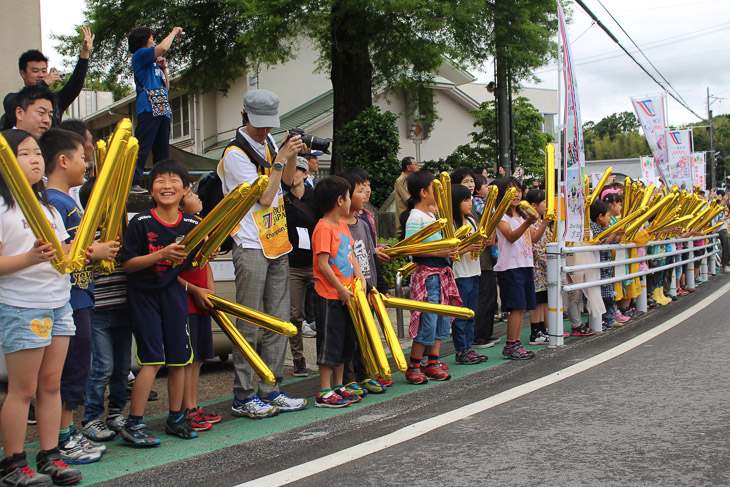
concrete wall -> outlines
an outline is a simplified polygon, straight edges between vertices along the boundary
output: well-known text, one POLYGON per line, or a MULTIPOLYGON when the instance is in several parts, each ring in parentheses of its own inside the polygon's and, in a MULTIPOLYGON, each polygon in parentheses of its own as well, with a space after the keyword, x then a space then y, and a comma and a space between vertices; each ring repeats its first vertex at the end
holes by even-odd
POLYGON ((4 69, 0 69, 0 96, 4 97, 6 93, 18 91, 23 85, 18 72, 18 59, 23 52, 30 49, 41 49, 40 0, 0 0, 0 11, 5 12, 0 18, 0 30, 4 42, 0 42, 0 65, 4 69))

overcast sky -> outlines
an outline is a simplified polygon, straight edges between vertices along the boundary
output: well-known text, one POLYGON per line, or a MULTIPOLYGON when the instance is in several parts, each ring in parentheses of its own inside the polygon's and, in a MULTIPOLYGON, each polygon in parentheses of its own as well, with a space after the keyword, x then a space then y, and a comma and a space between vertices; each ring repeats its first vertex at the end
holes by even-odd
MULTIPOLYGON (((707 87, 712 97, 721 98, 711 103, 714 115, 730 113, 730 0, 583 0, 598 18, 635 57, 663 82, 601 5, 605 6, 691 108, 702 117, 707 117, 707 87)), ((597 121, 612 113, 632 110, 629 97, 656 93, 663 91, 601 30, 577 4, 571 2, 573 21, 568 27, 568 35, 572 45, 583 121, 597 121)), ((83 21, 84 0, 41 0, 43 50, 51 59, 51 66, 60 66, 62 59, 54 50, 50 34, 68 34, 83 21)), ((669 123, 673 125, 698 121, 696 117, 671 98, 668 105, 669 123)), ((536 74, 543 80, 538 87, 557 88, 558 73, 554 65, 539 69, 536 74)), ((478 74, 480 81, 492 80, 491 74, 478 74)), ((492 67, 486 67, 485 72, 491 73, 492 67)))

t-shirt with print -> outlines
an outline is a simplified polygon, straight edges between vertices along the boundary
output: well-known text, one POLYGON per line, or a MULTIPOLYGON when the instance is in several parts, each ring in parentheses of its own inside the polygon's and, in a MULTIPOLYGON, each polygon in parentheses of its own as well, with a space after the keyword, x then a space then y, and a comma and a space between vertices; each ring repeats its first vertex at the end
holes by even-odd
MULTIPOLYGON (((65 306, 70 300, 70 283, 68 274, 61 274, 48 262, 33 265, 9 274, 0 275, 0 303, 23 308, 55 309, 65 306)), ((33 246, 36 239, 22 211, 17 203, 10 209, 4 203, 0 205, 0 256, 13 256, 27 253, 33 246)), ((69 237, 59 212, 55 208, 51 209, 41 204, 42 211, 50 223, 58 239, 62 242, 69 237)))
POLYGON ((132 65, 135 77, 137 98, 136 99, 136 114, 147 112, 152 112, 152 108, 145 90, 152 90, 162 88, 166 90, 166 80, 164 72, 156 63, 156 59, 154 54, 155 46, 151 47, 138 49, 132 56, 132 65))
MULTIPOLYGON (((436 221, 435 215, 429 214, 414 208, 410 212, 409 216, 406 223, 405 232, 405 237, 408 237, 425 227, 436 221)), ((414 256, 413 261, 419 264, 431 267, 447 267, 450 263, 449 259, 438 257, 422 257, 414 256)), ((441 240, 443 238, 441 232, 436 232, 421 242, 429 242, 441 240)))
POLYGON ((347 224, 353 239, 353 252, 357 260, 367 284, 373 287, 377 287, 377 279, 376 266, 374 252, 375 247, 372 240, 372 235, 367 224, 358 218, 355 218, 356 222, 353 224, 347 224))
MULTIPOLYGON (((466 252, 460 256, 460 260, 453 263, 453 270, 455 278, 465 278, 477 276, 481 274, 480 256, 473 257, 471 252, 466 252)), ((475 221, 468 217, 465 224, 467 223, 471 225, 472 229, 470 233, 476 231, 476 225, 475 221)))
MULTIPOLYGON (((157 217, 155 210, 151 209, 137 214, 129 223, 125 235, 122 247, 120 260, 125 261, 131 258, 149 254, 158 251, 175 242, 177 238, 185 236, 198 224, 198 220, 192 216, 178 211, 178 220, 173 224, 165 223, 157 217)), ((162 288, 177 280, 178 275, 189 265, 200 247, 199 246, 188 254, 188 258, 182 263, 176 266, 165 260, 161 260, 151 266, 135 272, 128 273, 128 286, 139 290, 154 290, 162 288)))
MULTIPOLYGON (((498 252, 499 258, 493 270, 497 272, 511 269, 527 267, 534 268, 532 245, 529 229, 518 239, 514 242, 510 243, 498 227, 496 232, 497 236, 498 252)), ((513 231, 521 226, 525 220, 519 216, 510 216, 506 214, 500 220, 508 223, 513 231)))
MULTIPOLYGON (((65 243, 70 244, 75 237, 83 215, 83 211, 72 197, 56 189, 48 189, 47 194, 48 200, 59 212, 69 236, 65 243)), ((81 270, 75 270, 70 272, 71 292, 70 304, 74 310, 81 309, 94 306, 94 291, 93 266, 87 263, 81 270)))
POLYGON ((319 269, 317 263, 319 253, 329 253, 329 265, 334 272, 337 279, 343 286, 347 287, 351 285, 354 279, 354 265, 352 261, 352 255, 353 239, 345 221, 340 220, 336 227, 322 218, 315 227, 312 239, 313 261, 313 268, 315 280, 315 291, 322 297, 328 299, 339 299, 336 288, 330 283, 319 269))

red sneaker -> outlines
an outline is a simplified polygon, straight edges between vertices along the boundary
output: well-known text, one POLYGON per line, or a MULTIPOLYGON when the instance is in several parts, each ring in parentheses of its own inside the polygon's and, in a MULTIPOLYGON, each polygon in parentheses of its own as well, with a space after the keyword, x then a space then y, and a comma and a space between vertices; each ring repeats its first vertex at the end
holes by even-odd
POLYGON ((195 412, 190 412, 186 414, 184 420, 190 425, 191 429, 197 432, 206 431, 211 429, 213 425, 202 420, 200 416, 195 412))
POLYGON ((428 377, 435 380, 439 381, 443 381, 451 379, 451 375, 441 368, 434 364, 431 365, 429 365, 423 369, 423 373, 428 377))
POLYGON ((194 412, 198 415, 201 420, 208 423, 213 424, 219 423, 222 419, 222 415, 212 413, 206 410, 202 406, 195 409, 191 411, 194 412))
POLYGON ((381 377, 377 377, 379 378, 376 381, 382 386, 389 387, 393 385, 395 381, 391 380, 386 380, 381 377))
POLYGON ((414 384, 425 384, 430 380, 423 373, 420 367, 413 367, 409 366, 405 375, 408 382, 414 384))

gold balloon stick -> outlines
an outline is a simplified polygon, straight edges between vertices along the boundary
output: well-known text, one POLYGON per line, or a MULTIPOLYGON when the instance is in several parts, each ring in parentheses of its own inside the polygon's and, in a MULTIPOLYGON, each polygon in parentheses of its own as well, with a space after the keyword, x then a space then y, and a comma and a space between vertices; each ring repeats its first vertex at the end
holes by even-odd
POLYGON ((468 319, 474 317, 474 311, 467 308, 419 301, 408 299, 383 296, 382 298, 386 307, 417 311, 453 317, 468 319))
MULTIPOLYGON (((647 210, 645 209, 642 215, 633 223, 627 229, 621 242, 627 242, 632 240, 637 232, 641 229, 641 226, 653 216, 661 209, 661 203, 652 208, 647 210)), ((646 208, 645 206, 640 208, 646 208)))
POLYGON ((640 208, 642 206, 650 206, 649 202, 653 196, 653 193, 655 188, 653 184, 649 184, 644 190, 643 196, 639 204, 640 208))
POLYGON ((626 227, 643 213, 644 209, 640 209, 635 212, 621 219, 613 225, 607 228, 592 238, 589 242, 590 244, 594 244, 602 240, 626 227))
MULTIPOLYGON (((471 234, 463 240, 460 243, 457 250, 460 252, 472 245, 481 241, 486 240, 484 235, 480 230, 471 234)), ((476 253, 477 255, 482 252, 473 252, 473 254, 476 253)))
POLYGON ((359 279, 355 279, 352 286, 352 291, 355 296, 355 300, 360 313, 363 319, 362 321, 368 338, 373 351, 376 364, 381 376, 386 380, 390 380, 392 373, 383 346, 382 341, 376 327, 373 315, 359 279))
POLYGON ((398 269, 398 273, 400 273, 403 278, 404 278, 411 274, 415 269, 417 265, 415 262, 410 262, 398 269))
POLYGON ((118 182, 113 179, 119 165, 126 154, 126 147, 132 131, 132 125, 130 119, 126 118, 119 122, 110 142, 104 164, 98 175, 87 204, 86 210, 77 230, 68 259, 68 268, 75 270, 80 270, 84 268, 86 257, 86 251, 93 241, 103 215, 114 193, 112 189, 113 185, 118 182))
POLYGON ((15 155, 4 137, 0 134, 0 174, 6 183, 23 214, 35 237, 42 239, 44 243, 50 243, 56 252, 55 257, 50 263, 59 273, 64 274, 66 270, 66 257, 62 246, 49 221, 40 205, 39 201, 17 160, 15 155))
POLYGON ((629 177, 625 177, 623 185, 623 200, 622 207, 621 218, 623 218, 630 213, 629 208, 631 204, 631 180, 629 177))
POLYGON ((210 310, 212 318, 216 321, 220 328, 238 350, 243 357, 265 384, 274 386, 276 382, 275 376, 267 365, 263 361, 230 320, 223 312, 214 308, 210 310))
POLYGON ((385 338, 397 368, 400 372, 405 373, 407 370, 407 362, 387 311, 384 304, 380 293, 375 293, 372 298, 375 310, 385 338))
POLYGON ((467 236, 472 229, 471 225, 469 224, 465 224, 456 230, 454 234, 455 238, 462 240, 467 237, 467 236))
MULTIPOLYGON (((443 230, 443 235, 445 239, 450 239, 454 238, 454 234, 453 215, 450 208, 451 204, 450 199, 447 197, 447 189, 440 180, 434 179, 433 184, 437 208, 440 218, 445 218, 447 222, 443 230)), ((458 261, 460 260, 458 255, 456 255, 453 261, 458 261)), ((450 193, 450 187, 449 185, 448 190, 450 193)))
POLYGON ((704 230, 704 233, 709 235, 713 233, 723 226, 723 222, 718 222, 718 223, 704 230))
POLYGON ((555 148, 553 143, 547 143, 545 151, 545 180, 546 202, 547 209, 545 217, 552 220, 557 220, 555 189, 555 148))
POLYGON ((496 204, 496 200, 498 195, 498 189, 495 185, 490 186, 488 195, 485 201, 485 205, 478 225, 478 229, 482 230, 486 230, 488 223, 494 209, 494 205, 496 204))
POLYGON ((221 298, 212 294, 207 294, 207 298, 211 301, 215 308, 221 311, 232 315, 238 318, 274 332, 290 337, 297 335, 297 328, 291 323, 261 312, 221 298))
POLYGON ((490 218, 484 233, 484 238, 489 239, 494 233, 499 223, 509 207, 516 194, 516 188, 512 187, 507 190, 504 197, 495 210, 494 214, 490 218))
POLYGON ((539 218, 538 214, 532 206, 526 200, 522 200, 519 204, 519 208, 525 213, 533 216, 539 218))
POLYGON ((588 175, 584 175, 584 193, 585 197, 584 216, 584 228, 590 229, 590 179, 588 175))
POLYGON ((612 173, 612 167, 608 167, 604 172, 596 186, 590 196, 590 201, 589 199, 588 207, 595 201, 600 199, 600 194, 607 181, 612 173))
POLYGON ((94 174, 98 174, 101 169, 106 153, 107 149, 107 145, 105 140, 101 139, 97 141, 94 149, 95 169, 94 174))
POLYGON ((658 226, 653 229, 649 229, 650 232, 657 234, 664 232, 676 227, 681 228, 688 223, 693 217, 689 215, 677 219, 665 222, 658 226))
POLYGON ((436 233, 444 229, 447 224, 446 218, 441 218, 421 229, 392 246, 392 248, 400 247, 416 243, 419 243, 436 233))
POLYGON ((372 349, 366 335, 362 316, 359 310, 355 297, 353 296, 350 300, 349 312, 354 326, 361 356, 363 359, 367 374, 370 378, 374 380, 378 378, 379 374, 372 349))
POLYGON ((415 255, 449 249, 457 249, 461 241, 455 238, 451 238, 430 242, 425 242, 405 246, 382 249, 383 253, 391 257, 399 257, 415 255))
MULTIPOLYGON (((444 171, 440 175, 440 181, 444 190, 444 193, 446 201, 447 211, 449 215, 453 215, 452 201, 451 186, 451 179, 449 173, 444 171)), ((452 226, 453 229, 453 222, 451 222, 452 226)))

